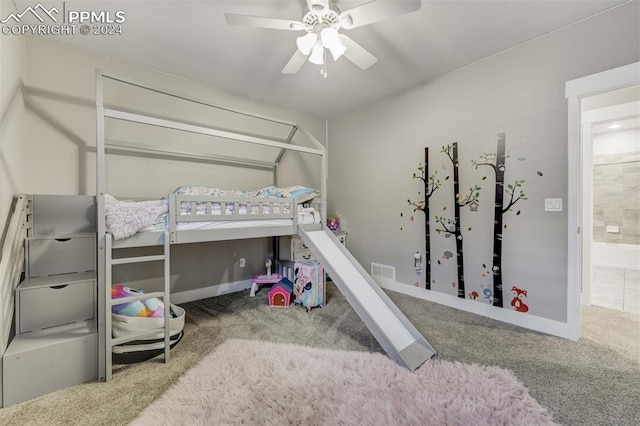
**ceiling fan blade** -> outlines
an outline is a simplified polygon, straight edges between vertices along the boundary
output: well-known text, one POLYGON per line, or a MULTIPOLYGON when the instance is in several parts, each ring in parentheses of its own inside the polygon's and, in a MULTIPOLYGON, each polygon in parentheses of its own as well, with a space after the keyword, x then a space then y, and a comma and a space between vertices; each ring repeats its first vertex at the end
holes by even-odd
POLYGON ((296 50, 294 54, 290 59, 282 70, 282 74, 294 74, 298 72, 304 63, 307 59, 307 55, 304 55, 300 50, 296 50))
POLYGON ((283 19, 245 15, 229 13, 224 13, 225 17, 228 24, 233 25, 255 27, 260 28, 299 31, 305 29, 305 25, 301 22, 297 21, 283 19))
POLYGON ((377 62, 377 58, 357 43, 350 38, 342 34, 340 37, 341 40, 346 49, 343 55, 348 59, 354 63, 364 71, 377 62))
POLYGON ((342 12, 340 16, 341 24, 342 28, 349 29, 360 27, 387 19, 396 16, 416 11, 421 8, 421 0, 397 0, 395 1, 373 1, 346 11, 342 12))

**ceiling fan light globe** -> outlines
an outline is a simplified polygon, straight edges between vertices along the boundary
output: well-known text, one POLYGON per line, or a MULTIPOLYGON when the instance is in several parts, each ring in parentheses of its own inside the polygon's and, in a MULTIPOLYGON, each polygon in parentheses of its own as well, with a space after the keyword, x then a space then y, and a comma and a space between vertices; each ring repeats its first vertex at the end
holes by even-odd
POLYGON ((344 45, 340 44, 328 48, 331 53, 334 60, 335 61, 341 57, 347 49, 344 45))
POLYGON ((317 65, 323 65, 324 63, 324 49, 321 43, 317 42, 313 47, 311 54, 309 57, 309 62, 310 62, 317 65))
POLYGON ((338 31, 332 27, 328 27, 323 29, 320 33, 320 39, 324 47, 329 48, 335 47, 341 44, 338 31))
POLYGON ((311 53, 313 47, 316 45, 318 37, 315 33, 309 33, 304 36, 298 37, 296 43, 298 48, 303 54, 308 55, 311 53))

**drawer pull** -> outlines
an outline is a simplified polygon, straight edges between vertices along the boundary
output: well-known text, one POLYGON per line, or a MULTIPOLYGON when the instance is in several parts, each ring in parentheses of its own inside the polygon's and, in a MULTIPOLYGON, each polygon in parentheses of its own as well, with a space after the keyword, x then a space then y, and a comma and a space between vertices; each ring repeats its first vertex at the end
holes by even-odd
POLYGON ((56 241, 61 242, 66 242, 71 240, 73 238, 55 238, 56 241))
POLYGON ((63 285, 53 286, 52 286, 49 288, 57 290, 62 289, 68 286, 68 284, 63 285))

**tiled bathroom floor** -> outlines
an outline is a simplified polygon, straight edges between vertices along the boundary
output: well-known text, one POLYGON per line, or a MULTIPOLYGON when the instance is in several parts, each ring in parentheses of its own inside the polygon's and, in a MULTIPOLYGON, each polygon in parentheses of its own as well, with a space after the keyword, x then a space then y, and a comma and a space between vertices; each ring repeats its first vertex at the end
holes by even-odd
POLYGON ((591 291, 591 303, 595 305, 619 310, 640 315, 640 270, 634 269, 629 269, 601 266, 594 266, 593 271, 591 291))

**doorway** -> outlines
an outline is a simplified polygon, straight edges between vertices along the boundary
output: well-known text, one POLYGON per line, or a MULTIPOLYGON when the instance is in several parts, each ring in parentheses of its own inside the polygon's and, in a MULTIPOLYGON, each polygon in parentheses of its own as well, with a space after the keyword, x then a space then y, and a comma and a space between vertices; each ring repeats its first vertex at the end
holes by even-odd
POLYGON ((576 340, 580 337, 580 311, 583 295, 590 304, 592 296, 591 280, 594 274, 591 269, 593 229, 593 191, 591 187, 593 176, 593 128, 595 121, 583 123, 583 106, 599 99, 595 96, 629 88, 640 85, 640 62, 631 64, 566 82, 566 96, 568 100, 568 195, 567 199, 568 211, 567 223, 568 237, 567 333, 569 338, 576 340), (585 165, 585 161, 591 160, 591 164, 585 165))
POLYGON ((582 273, 581 304, 588 306, 592 305, 640 315, 640 84, 581 98, 580 104, 583 154, 582 159, 583 180, 582 201, 582 273))

